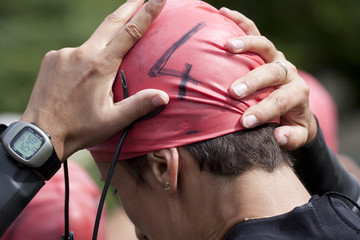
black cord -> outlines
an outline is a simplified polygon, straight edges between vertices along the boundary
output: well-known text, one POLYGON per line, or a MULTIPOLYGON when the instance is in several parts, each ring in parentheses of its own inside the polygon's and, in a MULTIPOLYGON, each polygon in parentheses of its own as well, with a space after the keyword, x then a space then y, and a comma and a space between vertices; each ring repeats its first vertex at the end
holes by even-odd
MULTIPOLYGON (((100 223, 101 216, 106 197, 110 184, 121 150, 122 147, 127 134, 134 124, 136 122, 148 119, 160 113, 167 106, 163 106, 163 107, 155 111, 140 118, 127 127, 125 129, 122 135, 113 158, 104 187, 102 193, 96 217, 93 234, 93 240, 97 240, 98 231, 100 223)), ((120 75, 123 88, 123 93, 124 99, 128 97, 128 90, 125 75, 123 71, 124 70, 120 70, 120 75)))
MULTIPOLYGON (((99 203, 96 217, 94 226, 93 235, 92 239, 95 240, 97 239, 101 216, 105 202, 106 197, 110 184, 112 176, 116 166, 117 160, 121 151, 122 146, 126 136, 132 125, 132 123, 130 126, 126 127, 122 135, 118 145, 112 161, 111 164, 106 181, 104 185, 101 197, 99 203)), ((128 93, 126 79, 123 70, 120 71, 121 83, 122 81, 123 95, 124 99, 128 97, 128 93)))
POLYGON ((64 169, 65 187, 65 208, 64 206, 65 214, 65 239, 68 239, 69 235, 69 184, 68 167, 67 160, 65 160, 64 163, 64 169))
POLYGON ((125 129, 122 135, 118 145, 113 159, 111 163, 111 167, 110 167, 102 193, 99 204, 95 222, 93 234, 93 238, 91 239, 95 240, 97 239, 98 231, 100 223, 101 216, 107 193, 110 185, 111 179, 113 175, 116 166, 117 160, 121 151, 122 146, 126 136, 132 125, 131 125, 126 128, 125 129))
POLYGON ((126 80, 125 75, 123 71, 124 70, 120 70, 120 75, 122 84, 123 92, 123 97, 125 100, 128 96, 128 93, 126 80))
POLYGON ((65 188, 65 197, 64 216, 64 223, 65 229, 61 239, 64 240, 73 240, 74 238, 74 236, 72 232, 70 234, 69 229, 69 184, 68 165, 67 160, 65 160, 63 166, 64 164, 63 171, 64 169, 65 188))

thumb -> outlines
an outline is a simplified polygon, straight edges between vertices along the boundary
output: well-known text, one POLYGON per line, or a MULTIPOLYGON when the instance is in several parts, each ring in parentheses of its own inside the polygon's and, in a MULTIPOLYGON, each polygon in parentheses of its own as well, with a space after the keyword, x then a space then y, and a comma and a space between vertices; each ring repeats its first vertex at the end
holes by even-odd
POLYGON ((304 127, 296 126, 282 126, 277 128, 276 127, 274 134, 277 141, 280 146, 281 147, 287 150, 294 150, 304 145, 307 139, 308 133, 307 135, 307 131, 304 127))
POLYGON ((138 92, 135 94, 115 104, 114 114, 116 115, 109 119, 113 122, 109 124, 115 126, 120 130, 129 125, 136 120, 141 117, 151 112, 155 109, 160 106, 166 105, 169 101, 169 96, 164 92, 160 90, 151 89, 147 89, 138 92))

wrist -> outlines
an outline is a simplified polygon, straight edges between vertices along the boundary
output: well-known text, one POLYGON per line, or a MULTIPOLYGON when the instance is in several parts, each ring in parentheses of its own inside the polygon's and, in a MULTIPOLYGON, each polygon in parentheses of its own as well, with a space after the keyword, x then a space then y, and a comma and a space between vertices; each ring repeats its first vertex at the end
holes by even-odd
POLYGON ((20 121, 22 121, 30 123, 34 123, 41 129, 45 132, 49 134, 51 138, 51 142, 56 153, 61 163, 63 163, 66 158, 64 155, 64 139, 63 135, 53 123, 53 121, 47 121, 41 118, 31 115, 24 113, 24 114, 20 119, 20 121))

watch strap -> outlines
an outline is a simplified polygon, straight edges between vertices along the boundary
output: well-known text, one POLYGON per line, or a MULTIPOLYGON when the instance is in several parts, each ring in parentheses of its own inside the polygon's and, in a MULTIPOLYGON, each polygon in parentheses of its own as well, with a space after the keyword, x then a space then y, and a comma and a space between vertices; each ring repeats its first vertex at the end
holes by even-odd
POLYGON ((40 167, 36 168, 33 168, 33 169, 41 174, 42 174, 45 179, 45 180, 49 180, 60 168, 61 167, 61 163, 55 151, 55 149, 53 149, 53 151, 51 155, 47 161, 40 167))
POLYGON ((3 133, 8 126, 4 124, 0 124, 0 135, 3 133))

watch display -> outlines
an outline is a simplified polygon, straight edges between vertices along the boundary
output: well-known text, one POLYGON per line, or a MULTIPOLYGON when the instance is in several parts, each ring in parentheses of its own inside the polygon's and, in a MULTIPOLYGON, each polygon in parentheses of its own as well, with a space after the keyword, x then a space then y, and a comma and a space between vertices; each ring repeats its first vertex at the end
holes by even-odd
POLYGON ((24 159, 27 160, 31 159, 39 150, 44 144, 45 142, 44 138, 37 132, 33 129, 29 127, 26 127, 21 130, 13 140, 10 145, 11 149, 24 159))

